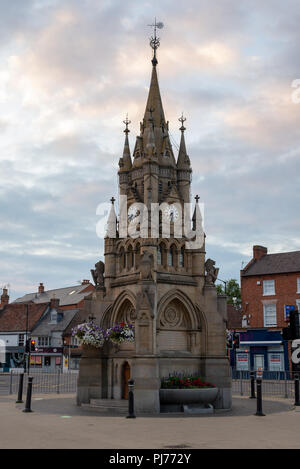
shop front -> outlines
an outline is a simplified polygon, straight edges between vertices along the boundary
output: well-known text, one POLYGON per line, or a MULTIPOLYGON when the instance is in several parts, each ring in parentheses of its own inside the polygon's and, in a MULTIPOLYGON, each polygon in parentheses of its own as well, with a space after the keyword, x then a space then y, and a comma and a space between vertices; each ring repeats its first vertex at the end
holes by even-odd
POLYGON ((273 331, 265 329, 253 329, 239 332, 240 336, 240 345, 238 349, 232 350, 230 355, 233 377, 242 375, 246 378, 250 372, 259 369, 263 370, 263 378, 268 379, 283 377, 284 373, 289 371, 288 343, 282 339, 281 331, 273 331))

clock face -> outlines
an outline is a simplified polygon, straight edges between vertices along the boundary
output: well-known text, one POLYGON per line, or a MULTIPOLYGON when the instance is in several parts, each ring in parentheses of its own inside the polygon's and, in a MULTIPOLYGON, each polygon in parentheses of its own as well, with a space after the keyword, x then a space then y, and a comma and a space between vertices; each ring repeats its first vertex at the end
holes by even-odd
POLYGON ((131 205, 128 210, 128 219, 129 223, 131 221, 138 216, 140 212, 139 211, 136 207, 133 206, 135 205, 131 205))
POLYGON ((169 221, 173 222, 179 218, 179 214, 178 210, 175 205, 171 204, 168 208, 166 208, 164 213, 169 221))

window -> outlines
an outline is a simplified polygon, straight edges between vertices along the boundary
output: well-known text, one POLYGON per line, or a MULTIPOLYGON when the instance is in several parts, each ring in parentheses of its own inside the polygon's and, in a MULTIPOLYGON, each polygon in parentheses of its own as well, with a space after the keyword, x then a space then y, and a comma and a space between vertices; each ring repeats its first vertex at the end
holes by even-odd
POLYGON ((77 337, 73 336, 71 338, 71 344, 72 346, 76 346, 80 345, 80 341, 77 337))
POLYGON ((136 246, 135 255, 135 266, 138 267, 139 267, 140 263, 140 246, 139 242, 136 246))
POLYGON ((51 309, 50 316, 50 323, 55 324, 57 323, 57 312, 54 308, 52 311, 51 309))
POLYGON ((173 266, 173 250, 171 247, 168 252, 168 266, 173 266))
POLYGON ((268 305, 264 305, 264 327, 275 327, 277 324, 276 305, 277 304, 266 304, 268 305))
POLYGON ((184 247, 182 247, 179 254, 179 265, 180 267, 184 267, 184 247))
POLYGON ((297 278, 297 293, 299 293, 300 295, 300 278, 297 278))
POLYGON ((275 295, 275 281, 273 280, 267 280, 263 281, 263 295, 267 296, 268 295, 275 295))
POLYGON ((129 246, 127 256, 128 257, 127 264, 127 268, 130 269, 133 267, 133 261, 134 263, 133 254, 132 246, 129 246))
POLYGON ((162 246, 160 246, 158 247, 157 258, 157 263, 158 265, 162 265, 162 246))
POLYGON ((41 336, 39 337, 38 338, 38 346, 50 346, 51 344, 51 337, 45 336, 41 336))
POLYGON ((24 334, 19 334, 18 341, 18 345, 20 346, 24 346, 24 334))

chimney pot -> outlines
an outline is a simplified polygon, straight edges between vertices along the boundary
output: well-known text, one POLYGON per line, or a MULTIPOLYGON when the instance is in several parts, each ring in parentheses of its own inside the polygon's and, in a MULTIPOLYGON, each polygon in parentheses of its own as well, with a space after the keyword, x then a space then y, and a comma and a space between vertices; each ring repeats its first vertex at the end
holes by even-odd
POLYGON ((44 287, 43 283, 40 283, 39 287, 38 288, 38 293, 44 293, 44 287))
POLYGON ((50 307, 54 309, 55 309, 59 308, 60 299, 58 298, 53 297, 52 299, 51 297, 50 303, 50 307))
POLYGON ((253 247, 253 259, 258 260, 260 260, 263 256, 267 255, 268 251, 267 247, 259 246, 260 245, 256 245, 254 246, 253 247))
POLYGON ((3 290, 0 300, 0 307, 1 307, 9 303, 9 300, 8 289, 4 287, 3 290))

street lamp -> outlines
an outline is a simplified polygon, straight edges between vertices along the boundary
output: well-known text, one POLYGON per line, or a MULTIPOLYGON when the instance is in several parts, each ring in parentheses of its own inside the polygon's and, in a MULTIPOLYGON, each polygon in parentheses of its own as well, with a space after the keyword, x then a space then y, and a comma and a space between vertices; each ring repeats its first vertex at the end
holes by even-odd
POLYGON ((219 278, 216 279, 224 283, 225 284, 224 293, 226 294, 227 293, 226 290, 227 285, 227 281, 225 281, 219 278))

